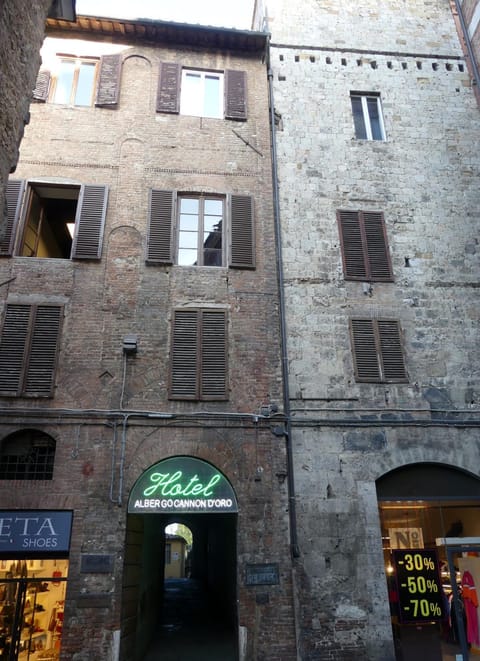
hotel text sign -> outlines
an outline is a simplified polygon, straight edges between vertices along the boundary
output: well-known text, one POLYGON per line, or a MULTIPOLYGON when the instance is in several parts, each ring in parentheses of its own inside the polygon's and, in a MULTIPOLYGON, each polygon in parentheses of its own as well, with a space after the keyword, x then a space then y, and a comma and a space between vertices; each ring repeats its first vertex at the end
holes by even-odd
POLYGON ((179 456, 169 458, 149 468, 137 481, 132 489, 129 499, 128 509, 129 513, 196 513, 219 512, 237 512, 238 508, 235 494, 228 480, 213 466, 207 462, 193 457, 179 456))
POLYGON ((4 555, 21 552, 40 554, 60 553, 69 551, 72 520, 72 511, 43 511, 20 510, 0 511, 0 554, 4 555))

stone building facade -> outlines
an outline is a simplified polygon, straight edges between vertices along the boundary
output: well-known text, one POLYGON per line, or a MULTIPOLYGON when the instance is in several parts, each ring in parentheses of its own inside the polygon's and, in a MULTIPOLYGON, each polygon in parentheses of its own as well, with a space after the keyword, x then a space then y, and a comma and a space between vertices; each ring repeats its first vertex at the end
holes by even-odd
POLYGON ((479 112, 451 7, 447 0, 373 0, 328 2, 267 0, 258 2, 255 27, 271 31, 270 72, 273 87, 286 325, 289 397, 295 485, 298 544, 295 561, 299 628, 299 656, 306 661, 466 658, 468 642, 443 628, 465 568, 464 551, 476 552, 480 535, 478 318, 479 304, 479 112), (436 576, 412 575, 397 584, 404 551, 436 576))
POLYGON ((9 607, 14 600, 31 611, 41 604, 32 621, 9 620, 7 644, 36 657, 47 650, 61 659, 94 661, 142 659, 157 630, 162 599, 165 526, 177 522, 188 526, 193 533, 192 576, 208 584, 213 619, 223 618, 235 659, 294 659, 296 651, 288 528, 288 458, 283 429, 278 292, 274 234, 265 34, 147 21, 128 22, 79 17, 74 24, 49 19, 36 95, 16 171, 9 184, 9 235, 1 244, 0 270, 2 334, 0 340, 0 495, 2 506, 2 537, 11 543, 0 559, 9 607))

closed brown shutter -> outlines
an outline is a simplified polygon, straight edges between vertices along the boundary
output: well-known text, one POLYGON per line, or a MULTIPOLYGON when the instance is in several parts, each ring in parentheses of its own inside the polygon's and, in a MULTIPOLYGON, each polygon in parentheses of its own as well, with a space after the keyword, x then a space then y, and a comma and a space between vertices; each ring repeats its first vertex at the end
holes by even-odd
POLYGON ((402 349, 399 323, 394 320, 378 320, 377 323, 383 368, 384 380, 389 381, 406 381, 407 377, 402 349))
POLYGON ((230 119, 244 121, 247 119, 247 106, 246 71, 226 70, 224 75, 225 79, 225 118, 230 119))
POLYGON ((10 256, 13 252, 16 229, 18 223, 25 184, 25 180, 9 180, 7 184, 6 194, 7 210, 7 221, 4 235, 0 234, 0 256, 10 256))
POLYGON ((120 78, 122 62, 122 54, 109 54, 101 57, 100 62, 100 69, 96 94, 95 105, 101 107, 112 107, 117 105, 119 97, 120 78))
POLYGON ((223 400, 227 398, 226 387, 226 315, 224 311, 210 310, 177 310, 174 314, 171 360, 170 391, 169 395, 171 399, 208 400, 223 400))
POLYGON ((33 91, 33 100, 40 102, 46 102, 48 98, 49 89, 50 85, 50 80, 51 76, 50 71, 42 69, 44 70, 40 70, 37 76, 35 89, 33 91))
POLYGON ((50 306, 38 305, 32 311, 33 318, 32 323, 32 330, 28 360, 23 391, 25 395, 41 397, 52 395, 59 337, 59 331, 62 307, 58 306, 50 306))
POLYGON ((161 62, 160 69, 157 93, 157 97, 156 108, 157 112, 172 113, 178 114, 180 109, 180 94, 181 66, 176 63, 171 63, 161 62))
POLYGON ((174 314, 170 383, 170 399, 197 399, 198 385, 198 349, 197 345, 198 335, 198 310, 177 310, 174 314))
POLYGON ((51 396, 53 390, 62 306, 7 304, 0 344, 0 393, 7 395, 46 397, 51 396))
POLYGON ((367 281, 392 282, 393 277, 383 214, 378 212, 346 211, 342 210, 337 212, 340 234, 344 272, 345 279, 367 281))
POLYGON ((231 202, 230 254, 230 266, 236 268, 255 268, 254 226, 253 211, 253 200, 250 196, 236 195, 231 195, 231 202))
POLYGON ((162 263, 167 264, 173 263, 172 248, 173 214, 174 192, 165 190, 156 190, 154 189, 150 191, 149 209, 149 221, 147 245, 147 263, 152 264, 162 263))
POLYGON ((224 311, 208 311, 204 310, 202 316, 202 330, 201 334, 202 340, 202 360, 200 385, 201 387, 200 398, 204 400, 220 400, 226 398, 226 316, 224 311))
POLYGON ((20 395, 23 376, 27 337, 28 337, 31 305, 7 304, 5 314, 0 344, 0 393, 6 395, 20 395))
POLYGON ((102 250, 103 236, 108 194, 108 188, 104 185, 84 185, 81 190, 77 208, 75 223, 75 236, 72 249, 72 258, 79 259, 100 259, 102 250))
POLYGON ((402 348, 399 322, 395 320, 354 319, 350 321, 356 380, 360 382, 407 382, 407 377, 402 348))

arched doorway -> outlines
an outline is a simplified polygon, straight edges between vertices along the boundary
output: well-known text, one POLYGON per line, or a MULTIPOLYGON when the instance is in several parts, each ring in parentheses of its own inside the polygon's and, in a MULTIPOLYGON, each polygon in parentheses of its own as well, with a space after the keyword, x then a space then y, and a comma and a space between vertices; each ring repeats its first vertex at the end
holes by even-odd
POLYGON ((211 463, 189 456, 174 456, 152 466, 141 475, 133 486, 129 496, 122 607, 122 635, 121 658, 130 661, 152 661, 158 658, 198 659, 200 649, 207 658, 235 661, 237 657, 237 636, 236 533, 238 505, 234 490, 228 479, 211 463), (193 543, 188 560, 188 575, 165 578, 165 569, 169 540, 164 530, 172 523, 184 525, 192 532, 193 543))
POLYGON ((384 559, 397 661, 465 661, 470 650, 480 649, 480 638, 473 632, 480 631, 478 610, 470 609, 465 582, 471 579, 480 586, 480 480, 477 476, 447 465, 431 463, 422 463, 407 466, 394 470, 381 477, 376 483, 381 525, 384 559))

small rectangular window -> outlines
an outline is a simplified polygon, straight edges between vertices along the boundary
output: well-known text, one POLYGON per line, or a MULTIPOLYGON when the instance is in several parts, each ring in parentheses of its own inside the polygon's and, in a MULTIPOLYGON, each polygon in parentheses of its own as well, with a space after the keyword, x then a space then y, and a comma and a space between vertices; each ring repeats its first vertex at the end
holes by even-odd
POLYGON ((170 399, 193 400, 227 400, 226 382, 227 373, 226 312, 219 310, 203 309, 199 310, 189 309, 175 310, 174 316, 171 349, 170 391, 169 395, 170 399))
POLYGON ((379 94, 367 93, 359 93, 354 92, 350 93, 355 132, 355 137, 358 139, 383 141, 386 139, 380 98, 379 94))
POLYGON ((17 396, 48 397, 53 394, 54 376, 58 349, 60 325, 63 307, 56 305, 7 304, 4 319, 0 343, 0 393, 4 395, 17 396))
POLYGON ((178 264, 186 266, 223 266, 223 242, 222 238, 224 219, 224 199, 208 197, 179 197, 178 246, 178 264))
POLYGON ((53 80, 51 102, 58 104, 62 104, 78 106, 89 106, 93 105, 97 68, 97 61, 93 60, 83 60, 76 58, 66 58, 60 60, 57 71, 53 75, 53 80))
POLYGON ((369 282, 393 282, 393 277, 383 212, 371 212, 339 210, 337 214, 341 244, 345 280, 359 280, 369 282))
POLYGON ((183 69, 182 74, 180 108, 180 113, 184 115, 190 115, 202 117, 223 118, 223 74, 211 72, 183 69))
POLYGON ((378 319, 350 319, 350 325, 351 337, 356 381, 361 382, 385 383, 402 382, 408 381, 403 355, 400 326, 398 320, 378 319))

